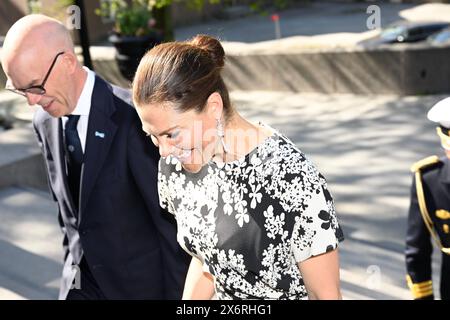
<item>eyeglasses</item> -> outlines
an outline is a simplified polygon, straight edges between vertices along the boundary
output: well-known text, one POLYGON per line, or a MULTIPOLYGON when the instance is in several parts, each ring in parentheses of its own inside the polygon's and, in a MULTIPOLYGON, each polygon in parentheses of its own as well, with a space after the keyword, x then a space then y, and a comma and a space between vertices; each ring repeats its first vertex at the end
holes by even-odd
POLYGON ((65 53, 66 52, 59 52, 55 57, 49 69, 46 74, 42 83, 43 84, 31 86, 27 88, 15 88, 12 84, 11 80, 9 78, 7 81, 5 87, 5 89, 26 97, 27 94, 43 95, 46 93, 46 89, 44 87, 49 76, 59 56, 65 53))

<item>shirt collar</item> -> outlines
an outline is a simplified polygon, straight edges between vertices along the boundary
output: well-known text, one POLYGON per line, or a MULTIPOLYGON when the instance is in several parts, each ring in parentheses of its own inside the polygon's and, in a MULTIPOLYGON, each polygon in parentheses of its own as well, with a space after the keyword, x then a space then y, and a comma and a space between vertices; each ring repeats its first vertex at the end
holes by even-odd
POLYGON ((92 97, 95 81, 95 73, 86 67, 82 67, 87 73, 87 77, 79 99, 75 108, 71 114, 74 115, 81 115, 88 116, 90 111, 92 97))

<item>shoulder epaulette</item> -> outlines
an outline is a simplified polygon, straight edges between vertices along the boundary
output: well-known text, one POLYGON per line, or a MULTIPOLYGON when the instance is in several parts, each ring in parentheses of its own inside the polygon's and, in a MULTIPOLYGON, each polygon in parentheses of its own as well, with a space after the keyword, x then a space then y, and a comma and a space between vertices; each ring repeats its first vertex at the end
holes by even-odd
POLYGON ((411 172, 416 172, 419 170, 421 170, 428 167, 441 162, 441 161, 438 156, 434 155, 429 157, 428 157, 421 160, 415 163, 411 166, 411 172))

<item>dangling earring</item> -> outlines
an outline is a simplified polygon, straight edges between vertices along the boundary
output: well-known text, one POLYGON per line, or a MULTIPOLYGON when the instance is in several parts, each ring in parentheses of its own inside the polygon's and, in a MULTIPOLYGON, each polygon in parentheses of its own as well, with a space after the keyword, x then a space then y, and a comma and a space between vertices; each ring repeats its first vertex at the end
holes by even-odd
POLYGON ((221 141, 221 143, 223 147, 225 155, 227 153, 229 153, 229 150, 226 144, 225 143, 224 138, 225 134, 223 126, 221 119, 216 119, 216 123, 217 133, 221 141))

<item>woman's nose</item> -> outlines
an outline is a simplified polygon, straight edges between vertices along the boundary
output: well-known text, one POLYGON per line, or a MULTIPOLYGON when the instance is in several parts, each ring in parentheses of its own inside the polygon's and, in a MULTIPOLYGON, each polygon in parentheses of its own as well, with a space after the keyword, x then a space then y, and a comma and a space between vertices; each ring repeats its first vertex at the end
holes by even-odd
POLYGON ((172 151, 172 146, 170 144, 166 143, 159 143, 159 152, 161 157, 166 157, 170 155, 172 151))

